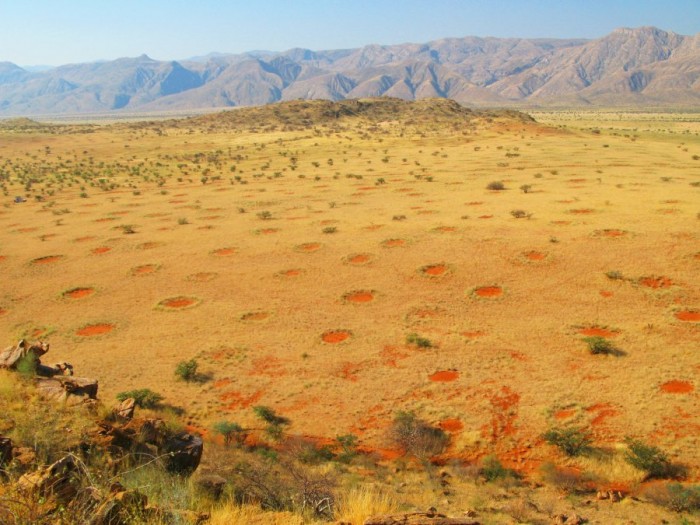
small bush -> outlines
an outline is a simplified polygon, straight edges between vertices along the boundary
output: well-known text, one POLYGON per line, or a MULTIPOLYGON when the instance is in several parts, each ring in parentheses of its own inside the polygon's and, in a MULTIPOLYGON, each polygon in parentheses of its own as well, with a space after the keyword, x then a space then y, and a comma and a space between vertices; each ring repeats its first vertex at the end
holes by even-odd
POLYGON ((181 225, 185 225, 189 224, 189 222, 187 218, 186 218, 183 217, 178 219, 178 224, 181 225))
POLYGON ((157 408, 163 399, 163 396, 147 388, 121 392, 116 395, 116 397, 119 401, 123 401, 129 398, 134 398, 136 406, 143 408, 157 408))
POLYGON ((233 441, 240 445, 245 439, 245 434, 242 427, 237 423, 225 420, 221 420, 213 425, 213 431, 223 437, 224 445, 229 446, 233 441))
POLYGON ((546 442, 558 448, 566 455, 570 457, 575 457, 587 453, 591 448, 590 446, 592 442, 590 435, 585 429, 578 427, 570 427, 566 428, 553 428, 544 433, 542 437, 546 442))
POLYGON ((524 218, 531 218, 532 214, 533 213, 529 213, 524 210, 520 209, 515 209, 517 210, 512 210, 510 213, 513 217, 517 219, 524 218))
POLYGON ((528 184, 525 184, 520 186, 520 190, 524 193, 526 194, 529 193, 532 188, 532 185, 528 184))
POLYGON ((329 226, 323 228, 322 233, 327 234, 332 234, 337 232, 337 228, 335 227, 329 226))
POLYGON ((587 343, 590 353, 595 355, 600 354, 608 355, 613 354, 617 354, 620 352, 610 341, 603 337, 597 336, 592 337, 586 337, 582 340, 587 343))
POLYGON ((674 474, 674 470, 673 466, 665 453, 659 448, 634 439, 628 438, 626 442, 628 449, 625 454, 625 460, 630 464, 641 471, 645 472, 647 479, 654 478, 663 478, 674 474))
POLYGON ((680 483, 674 482, 665 484, 654 484, 648 487, 644 494, 645 497, 655 504, 665 507, 675 512, 692 512, 700 510, 700 485, 684 485, 680 483))
POLYGON ((258 213, 257 212, 257 217, 262 220, 268 220, 272 219, 272 213, 268 211, 262 211, 258 213))
POLYGON ((431 348, 433 345, 430 340, 415 333, 407 334, 406 341, 407 344, 413 344, 421 348, 431 348))
POLYGON ((611 280, 623 280, 624 278, 623 274, 621 272, 617 271, 609 271, 605 273, 606 277, 611 280))
POLYGON ((510 470, 504 467, 498 458, 493 455, 488 455, 481 460, 481 465, 479 469, 479 474, 486 482, 491 482, 508 478, 514 476, 514 473, 510 470))
POLYGON ((194 359, 187 361, 181 361, 176 365, 175 374, 179 378, 187 382, 194 381, 197 377, 198 362, 194 359))
POLYGON ((493 181, 488 184, 486 188, 489 190, 496 191, 500 191, 505 190, 505 185, 500 181, 493 181))
POLYGON ((441 453, 447 445, 449 441, 449 436, 441 429, 432 426, 420 419, 412 412, 399 411, 396 415, 390 432, 392 437, 396 444, 404 450, 407 454, 411 454, 422 460, 428 459, 431 456, 441 453))

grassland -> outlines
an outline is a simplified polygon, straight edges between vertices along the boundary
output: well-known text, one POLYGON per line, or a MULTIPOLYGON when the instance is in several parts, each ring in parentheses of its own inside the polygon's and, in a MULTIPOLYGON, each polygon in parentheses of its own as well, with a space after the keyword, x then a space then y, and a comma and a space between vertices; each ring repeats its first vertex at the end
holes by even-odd
MULTIPOLYGON (((323 440, 350 433, 358 437, 361 451, 388 462, 402 455, 388 434, 397 411, 411 411, 451 436, 449 446, 433 463, 468 466, 493 453, 504 465, 534 478, 549 461, 593 476, 597 487, 637 488, 644 475, 614 457, 628 436, 658 445, 696 481, 700 472, 698 389, 700 325, 700 139, 693 115, 667 115, 660 121, 634 114, 541 113, 536 122, 511 113, 463 113, 428 104, 407 116, 352 114, 318 118, 311 103, 263 114, 263 110, 139 124, 4 127, 0 132, 0 169, 4 206, 0 208, 0 333, 8 345, 20 336, 50 340, 54 357, 70 361, 81 374, 100 378, 101 397, 108 400, 124 389, 150 387, 184 410, 188 425, 215 440, 211 425, 223 419, 258 427, 252 406, 267 405, 290 420, 288 433, 323 440), (605 456, 568 459, 541 438, 546 429, 564 425, 585 427, 605 456), (178 362, 192 359, 198 360, 201 381, 183 382, 173 374, 178 362), (610 355, 592 355, 583 338, 606 337, 618 351, 610 355), (487 189, 500 181, 504 190, 487 189)), ((464 502, 442 503, 457 510, 464 502)))

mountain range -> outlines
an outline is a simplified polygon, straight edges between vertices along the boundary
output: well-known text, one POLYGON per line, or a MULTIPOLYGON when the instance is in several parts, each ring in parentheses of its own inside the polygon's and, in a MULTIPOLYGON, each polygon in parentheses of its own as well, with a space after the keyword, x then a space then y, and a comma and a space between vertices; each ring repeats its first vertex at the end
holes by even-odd
POLYGON ((298 48, 278 53, 258 51, 235 55, 216 53, 181 61, 156 61, 147 56, 61 66, 47 70, 28 70, 9 62, 0 62, 0 116, 63 114, 157 112, 258 105, 293 99, 324 99, 333 100, 385 96, 411 100, 426 98, 448 98, 469 106, 565 107, 642 106, 697 108, 700 104, 700 33, 690 37, 652 27, 620 28, 599 39, 534 39, 478 37, 446 38, 422 44, 370 45, 355 49, 316 51, 298 48))

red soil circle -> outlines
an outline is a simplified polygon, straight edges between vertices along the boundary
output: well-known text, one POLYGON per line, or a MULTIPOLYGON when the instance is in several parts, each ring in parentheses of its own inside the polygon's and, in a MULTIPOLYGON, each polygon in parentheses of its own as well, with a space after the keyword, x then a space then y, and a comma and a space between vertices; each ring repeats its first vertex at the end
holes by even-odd
POLYGON ((579 334, 590 337, 605 337, 603 338, 614 337, 619 335, 619 331, 604 328, 595 326, 583 328, 578 331, 579 334))
POLYGON ((6 258, 6 256, 1 256, 0 254, 0 262, 4 261, 6 258))
POLYGON ((502 288, 495 286, 487 286, 483 287, 476 288, 474 292, 476 296, 484 298, 491 298, 501 296, 503 292, 502 288))
POLYGON ((340 343, 348 339, 351 335, 349 331, 345 330, 334 330, 323 333, 321 337, 324 342, 332 344, 340 343))
POLYGON ((0 315, 2 315, 6 314, 8 310, 4 309, 5 308, 0 307, 0 315))
POLYGON ((227 247, 225 248, 220 248, 213 251, 212 253, 217 256, 228 256, 232 255, 236 253, 236 248, 227 247))
POLYGON ((269 313, 261 311, 256 312, 250 312, 245 314, 241 316, 241 321, 261 321, 266 319, 269 317, 269 313))
POLYGON ((187 276, 187 280, 191 281, 200 282, 208 282, 216 278, 218 274, 214 272, 200 272, 187 276))
POLYGON ((569 210, 569 213, 574 214, 588 214, 593 213, 593 210, 589 208, 585 208, 583 209, 573 209, 569 210))
POLYGON ((304 272, 300 269, 290 269, 282 271, 277 274, 283 277, 296 277, 302 274, 304 272))
POLYGON ((660 391, 667 393, 689 393, 693 391, 694 387, 692 383, 685 381, 673 380, 665 383, 660 386, 660 391))
POLYGON ((102 335, 106 334, 110 332, 114 329, 114 325, 106 323, 87 325, 83 327, 76 331, 76 335, 83 337, 88 337, 102 335))
POLYGON ((440 276, 444 274, 448 271, 448 267, 443 264, 433 264, 435 265, 430 265, 422 267, 420 271, 424 274, 433 277, 440 276))
POLYGON ((85 236, 81 237, 74 239, 74 242, 84 242, 92 240, 96 238, 95 236, 85 236))
POLYGON ((154 273, 158 269, 158 265, 154 264, 146 264, 148 265, 143 265, 135 267, 130 270, 131 275, 137 276, 142 275, 146 275, 154 273))
POLYGON ((438 423, 439 428, 447 432, 452 432, 452 433, 461 431, 465 427, 462 421, 456 418, 449 418, 443 420, 438 423))
POLYGON ((482 215, 477 217, 477 218, 482 219, 489 219, 493 218, 493 215, 482 215))
POLYGON ((151 241, 149 242, 145 242, 138 245, 137 246, 138 249, 140 249, 144 250, 156 248, 161 246, 165 243, 159 242, 151 241))
POLYGON ((435 228, 435 230, 434 231, 446 233, 450 233, 458 231, 456 227, 446 226, 442 226, 435 228))
POLYGON ((621 237, 627 235, 627 232, 623 230, 613 229, 605 229, 599 234, 606 237, 613 237, 611 238, 621 237))
POLYGON ((374 294, 372 291, 362 290, 347 293, 343 297, 345 301, 355 303, 366 303, 370 302, 374 300, 374 294))
POLYGON ((452 370, 446 370, 444 371, 439 371, 434 373, 429 376, 430 381, 437 382, 449 382, 454 381, 459 378, 459 372, 452 370))
POLYGON ((671 279, 667 277, 655 277, 643 277, 638 280, 639 284, 646 287, 654 289, 663 289, 671 287, 673 283, 671 279))
POLYGON ((30 262, 33 264, 51 264, 57 262, 62 259, 63 259, 64 255, 54 255, 50 256, 46 256, 34 259, 30 262))
POLYGON ((276 233, 280 230, 276 228, 268 228, 264 229, 258 230, 258 233, 265 235, 268 235, 276 233))
POLYGON ((523 253, 523 256, 527 259, 531 261, 539 261, 544 260, 547 256, 547 254, 542 252, 536 251, 533 251, 535 250, 523 253))
POLYGON ((95 248, 90 252, 93 254, 97 254, 95 255, 106 253, 110 251, 111 251, 111 247, 103 246, 95 248))
POLYGON ((358 264, 356 265, 364 264, 370 261, 371 257, 369 254, 356 254, 348 257, 347 260, 350 264, 358 264))
POLYGON ((382 246, 386 247, 387 248, 400 247, 405 245, 406 241, 403 239, 389 239, 382 242, 382 246))
POLYGON ((96 291, 92 288, 86 287, 80 287, 78 288, 74 288, 63 293, 63 296, 67 298, 76 299, 87 297, 93 294, 96 291))
POLYGON ((562 409, 554 413, 554 417, 556 420, 560 420, 567 419, 575 415, 577 411, 576 409, 562 409))
POLYGON ((687 322, 700 322, 700 311, 695 311, 685 310, 687 311, 682 311, 675 313, 675 317, 679 320, 687 322))
POLYGON ((197 298, 183 296, 179 296, 165 299, 158 303, 158 306, 169 309, 180 309, 189 307, 195 305, 200 301, 197 298))
POLYGON ((615 294, 613 293, 614 292, 602 290, 604 291, 600 291, 600 295, 605 298, 608 298, 613 296, 615 294))
POLYGON ((299 245, 295 248, 299 251, 307 253, 314 252, 321 248, 321 244, 319 243, 305 243, 300 245, 299 245))
POLYGON ((477 331, 466 331, 461 333, 463 336, 471 339, 485 336, 487 332, 479 330, 475 330, 477 331))

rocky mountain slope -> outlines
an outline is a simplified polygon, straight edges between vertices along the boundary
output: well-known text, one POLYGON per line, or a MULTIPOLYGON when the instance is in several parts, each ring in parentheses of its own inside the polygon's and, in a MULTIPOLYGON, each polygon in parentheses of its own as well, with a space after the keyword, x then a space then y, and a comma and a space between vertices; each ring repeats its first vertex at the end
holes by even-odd
POLYGON ((596 40, 510 39, 469 37, 441 39, 424 44, 370 45, 357 49, 318 51, 295 49, 280 53, 255 52, 238 55, 210 55, 198 60, 162 62, 144 56, 97 63, 64 65, 47 71, 31 72, 9 62, 0 62, 0 115, 22 115, 88 113, 116 111, 136 112, 260 105, 283 100, 306 99, 339 99, 387 96, 410 100, 435 97, 450 98, 464 104, 478 106, 589 106, 646 105, 695 107, 700 101, 700 35, 685 36, 650 27, 632 29, 622 28, 596 40))

